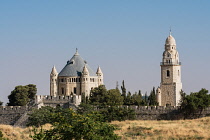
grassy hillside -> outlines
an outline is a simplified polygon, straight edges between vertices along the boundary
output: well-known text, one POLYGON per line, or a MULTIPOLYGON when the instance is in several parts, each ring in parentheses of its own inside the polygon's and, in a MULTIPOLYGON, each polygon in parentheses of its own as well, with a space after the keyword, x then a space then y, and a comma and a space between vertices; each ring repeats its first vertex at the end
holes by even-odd
POLYGON ((141 139, 168 140, 178 140, 183 139, 181 140, 188 139, 208 139, 210 140, 210 117, 206 117, 206 118, 197 119, 193 120, 187 120, 167 121, 125 121, 123 122, 115 121, 111 123, 119 127, 120 128, 114 132, 116 133, 122 137, 122 140, 137 139, 141 139))
MULTIPOLYGON (((115 121, 111 123, 118 127, 118 128, 119 129, 114 132, 116 133, 122 137, 122 140, 130 140, 135 139, 139 140, 144 139, 165 140, 172 139, 170 140, 180 139, 184 140, 185 139, 208 139, 210 140, 210 117, 206 117, 206 118, 197 119, 193 120, 189 120, 167 121, 141 121, 143 120, 135 121, 123 121, 121 122, 115 121)), ((5 138, 9 138, 11 140, 30 140, 29 135, 30 133, 29 128, 24 128, 26 129, 5 125, 0 125, 0 129, 3 133, 5 138)), ((45 124, 44 128, 50 128, 50 126, 45 124)))

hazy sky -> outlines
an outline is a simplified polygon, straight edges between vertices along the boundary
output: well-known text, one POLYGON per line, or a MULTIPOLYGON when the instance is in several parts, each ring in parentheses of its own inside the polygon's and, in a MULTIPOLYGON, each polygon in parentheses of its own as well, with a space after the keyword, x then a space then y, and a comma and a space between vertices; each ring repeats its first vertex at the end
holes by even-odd
POLYGON ((158 87, 160 83, 160 64, 164 47, 165 40, 169 34, 170 25, 172 28, 172 34, 176 40, 177 46, 182 64, 182 76, 183 90, 188 93, 197 91, 203 88, 210 90, 210 62, 209 64, 210 56, 210 0, 178 0, 174 1, 170 0, 89 0, 64 0, 60 1, 56 0, 36 0, 32 1, 17 0, 11 1, 2 0, 0 3, 0 67, 0 100, 7 104, 7 97, 16 85, 36 84, 40 95, 49 95, 49 79, 51 68, 55 65, 58 72, 64 67, 68 59, 71 59, 77 47, 80 54, 88 63, 95 72, 99 64, 103 72, 105 85, 109 89, 116 87, 116 80, 121 87, 122 80, 125 80, 125 84, 128 91, 134 92, 140 89, 142 93, 149 92, 153 86, 158 87))

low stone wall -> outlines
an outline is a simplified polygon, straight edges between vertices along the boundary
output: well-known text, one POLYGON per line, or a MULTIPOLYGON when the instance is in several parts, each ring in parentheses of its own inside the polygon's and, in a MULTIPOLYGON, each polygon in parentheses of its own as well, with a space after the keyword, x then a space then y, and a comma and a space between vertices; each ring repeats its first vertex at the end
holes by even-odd
MULTIPOLYGON (((125 108, 130 108, 136 111, 136 119, 139 120, 167 120, 182 119, 182 114, 180 114, 179 107, 169 106, 171 107, 157 106, 122 106, 125 108)), ((28 109, 31 107, 21 106, 0 106, 0 124, 15 125, 19 125, 24 123, 25 124, 27 116, 27 112, 31 109, 28 109), (25 114, 26 117, 24 117, 25 114)), ((210 107, 202 111, 202 113, 199 112, 192 117, 196 118, 201 117, 210 116, 210 107)), ((73 108, 76 106, 72 104, 68 104, 71 105, 69 106, 73 108)), ((49 105, 52 106, 52 102, 49 102, 49 105)), ((192 119, 194 118, 190 118, 188 119, 192 119)), ((45 107, 47 104, 46 102, 45 107)))
MULTIPOLYGON (((130 108, 134 110, 136 114, 136 119, 139 120, 171 120, 182 119, 184 118, 183 114, 181 114, 179 107, 175 106, 166 107, 164 106, 130 106, 130 108)), ((200 113, 200 112, 195 113, 193 116, 188 116, 187 120, 188 119, 198 118, 201 117, 210 116, 210 107, 209 107, 205 109, 200 113)))
POLYGON ((0 106, 0 124, 14 125, 17 120, 27 111, 27 107, 25 106, 0 106))

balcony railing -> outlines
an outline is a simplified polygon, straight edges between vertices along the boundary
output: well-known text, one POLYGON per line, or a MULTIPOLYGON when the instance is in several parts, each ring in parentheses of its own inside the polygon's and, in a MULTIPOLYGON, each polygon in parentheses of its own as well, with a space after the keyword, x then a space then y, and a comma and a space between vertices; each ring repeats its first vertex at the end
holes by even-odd
POLYGON ((181 62, 160 62, 160 65, 181 65, 181 62))

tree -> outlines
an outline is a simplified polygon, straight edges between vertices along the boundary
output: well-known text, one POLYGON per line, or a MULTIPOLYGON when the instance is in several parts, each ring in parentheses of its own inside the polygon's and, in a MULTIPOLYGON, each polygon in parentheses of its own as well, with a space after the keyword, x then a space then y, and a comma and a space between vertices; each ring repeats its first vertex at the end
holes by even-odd
POLYGON ((124 82, 124 80, 123 80, 121 88, 122 92, 122 95, 125 99, 126 94, 126 90, 124 82))
POLYGON ((88 102, 93 105, 104 107, 105 106, 109 106, 122 105, 123 103, 123 97, 121 95, 120 91, 117 89, 111 89, 107 91, 105 87, 106 86, 100 86, 96 88, 95 88, 91 91, 91 95, 88 102))
POLYGON ((105 97, 107 93, 106 87, 103 85, 99 85, 101 86, 94 88, 95 89, 91 90, 91 93, 89 99, 89 103, 93 105, 97 105, 101 106, 102 105, 106 105, 105 98, 105 97))
POLYGON ((148 105, 148 98, 147 93, 146 91, 144 99, 145 105, 148 105))
POLYGON ((119 106, 123 104, 123 97, 121 95, 120 91, 117 89, 111 89, 109 90, 108 90, 106 95, 105 96, 105 100, 106 104, 110 106, 114 106, 118 105, 119 106))
POLYGON ((62 140, 82 140, 80 139, 89 140, 105 140, 109 139, 116 140, 120 138, 115 134, 114 133, 115 128, 113 125, 95 120, 92 116, 86 116, 79 114, 78 114, 71 109, 62 109, 62 111, 60 112, 55 112, 51 113, 52 121, 52 125, 51 129, 47 130, 42 130, 38 132, 40 133, 33 133, 35 134, 30 136, 35 140, 39 139, 62 140))
POLYGON ((27 85, 24 87, 28 88, 28 98, 30 99, 34 99, 37 92, 37 90, 36 85, 32 84, 28 84, 30 85, 27 85))
POLYGON ((198 92, 196 92, 189 94, 191 95, 187 95, 183 92, 181 92, 181 98, 182 96, 181 103, 181 112, 184 114, 185 118, 191 115, 195 116, 194 115, 194 114, 200 112, 200 115, 204 109, 210 106, 210 95, 208 94, 208 90, 207 90, 203 88, 198 92))
POLYGON ((30 84, 29 85, 23 86, 19 85, 21 86, 16 86, 15 88, 8 97, 9 101, 8 106, 22 106, 26 105, 29 101, 34 99, 36 92, 37 92, 36 85, 30 84))
POLYGON ((153 89, 150 93, 150 96, 148 97, 149 105, 152 106, 156 106, 158 104, 156 99, 155 88, 154 86, 153 89))
POLYGON ((141 93, 141 90, 139 90, 138 95, 136 92, 133 96, 134 101, 134 105, 135 105, 139 106, 144 104, 143 101, 141 93))
POLYGON ((33 111, 29 113, 28 116, 29 116, 27 126, 34 126, 38 127, 47 123, 52 123, 52 118, 51 113, 52 113, 56 112, 56 108, 53 108, 49 106, 44 106, 39 109, 37 109, 31 110, 33 111))

